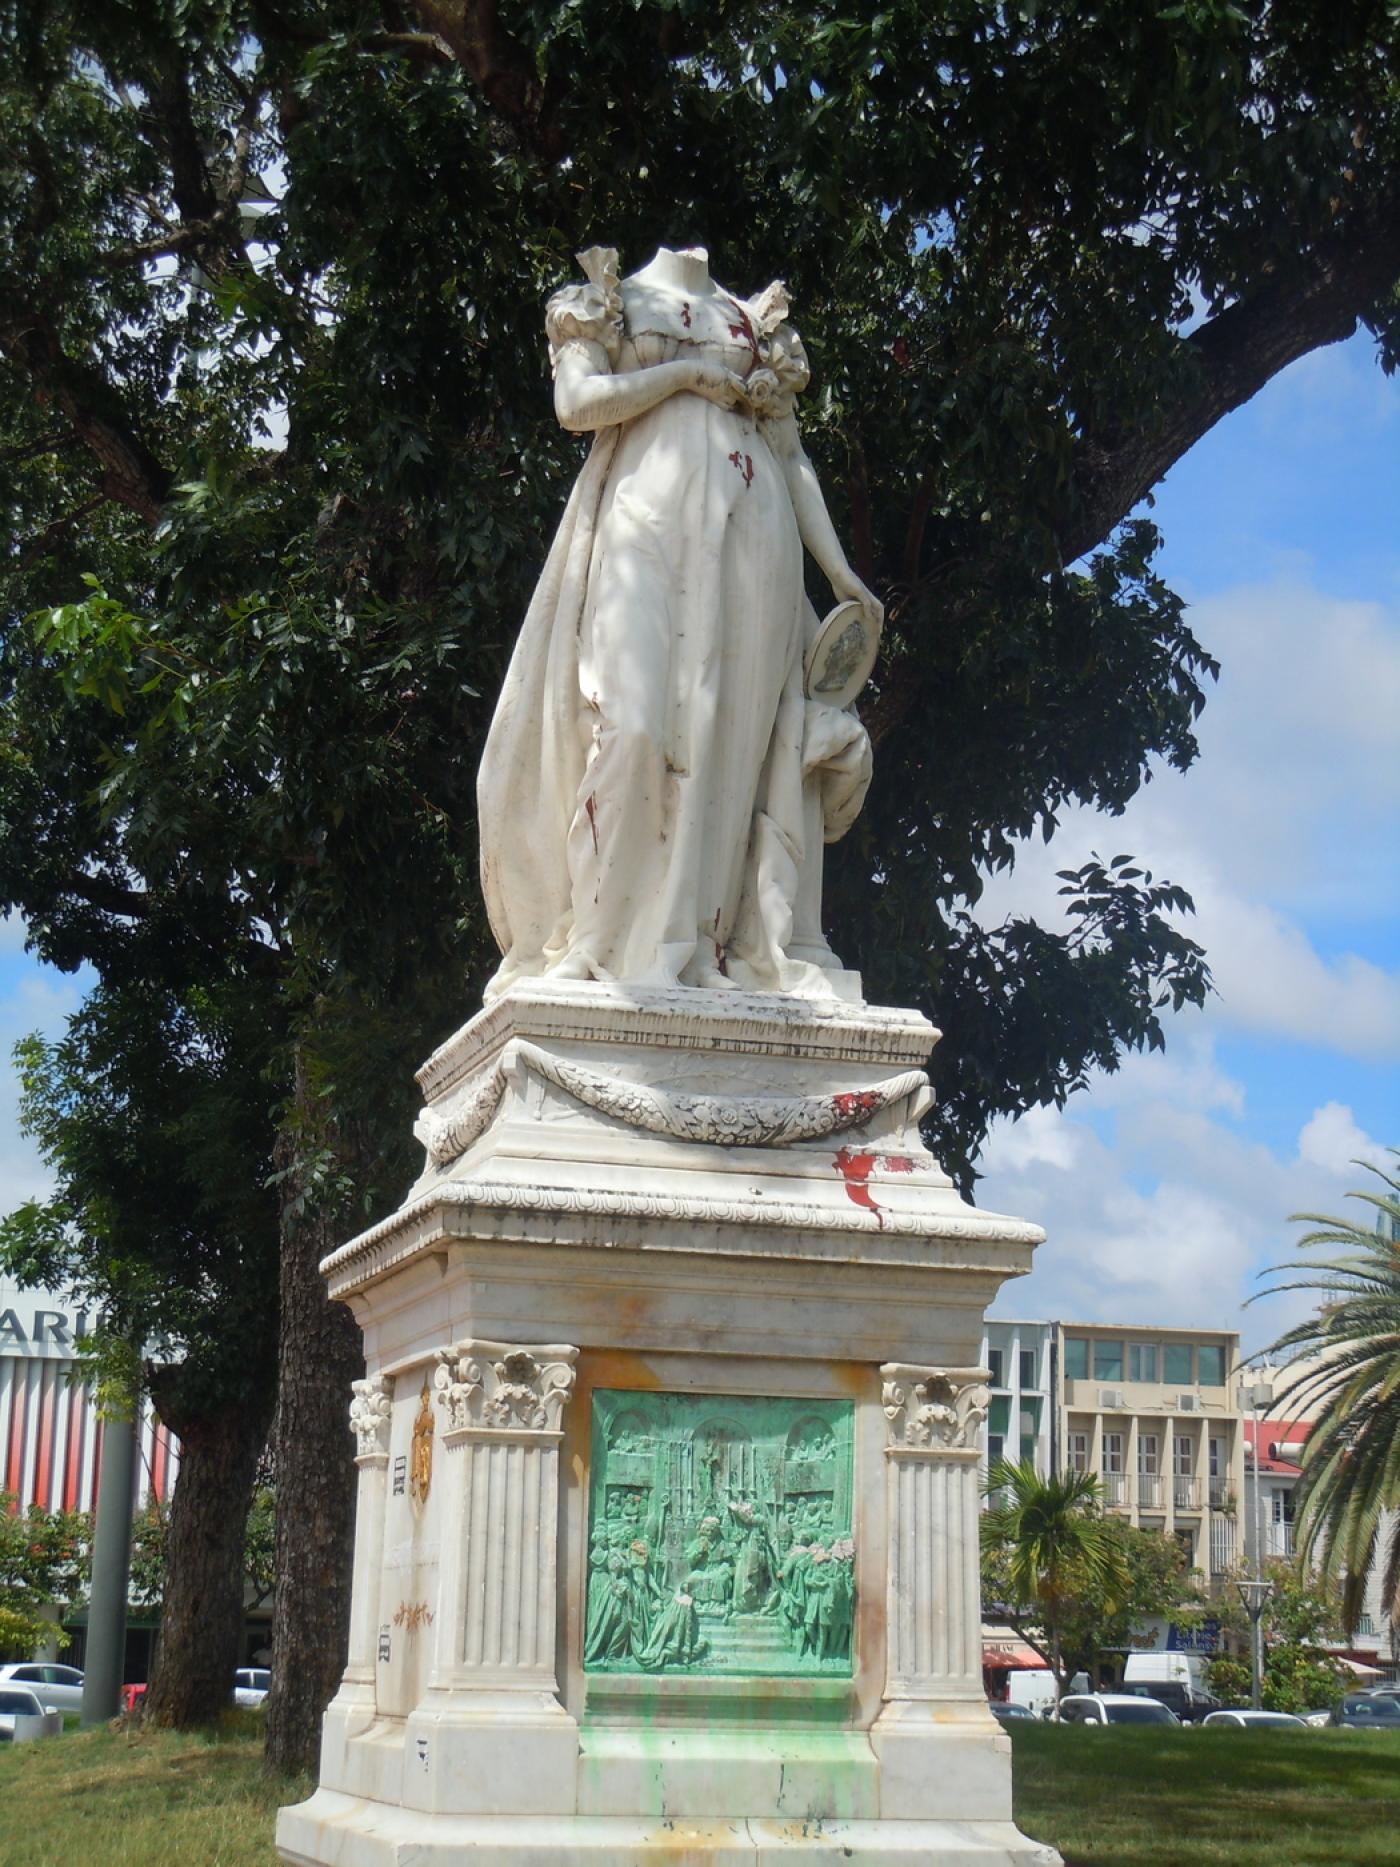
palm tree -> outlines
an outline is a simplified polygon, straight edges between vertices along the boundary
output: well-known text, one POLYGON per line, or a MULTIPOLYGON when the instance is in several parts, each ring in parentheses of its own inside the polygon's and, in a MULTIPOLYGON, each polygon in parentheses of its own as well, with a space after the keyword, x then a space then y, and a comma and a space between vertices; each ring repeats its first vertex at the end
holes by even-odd
POLYGON ((1266 1276, 1306 1273, 1274 1284, 1261 1296, 1302 1289, 1319 1295, 1319 1311, 1281 1336, 1265 1354, 1286 1359, 1308 1356, 1308 1366, 1279 1393, 1278 1404, 1296 1402, 1319 1409, 1302 1447, 1297 1530, 1299 1560, 1315 1562, 1325 1578, 1342 1583, 1344 1617, 1349 1634, 1359 1620, 1367 1574, 1386 1540, 1381 1590, 1393 1625, 1400 1624, 1400 1530, 1382 1514, 1400 1507, 1400 1179, 1370 1163, 1357 1161, 1380 1180, 1384 1190, 1349 1192, 1377 1215, 1369 1224, 1310 1212, 1291 1216, 1314 1227, 1299 1240, 1300 1247, 1341 1247, 1341 1254, 1321 1260, 1293 1260, 1270 1268, 1266 1276))
POLYGON ((1011 1595, 1033 1613, 1049 1637, 1051 1665, 1058 1685, 1064 1688, 1060 1635, 1066 1603, 1089 1590, 1109 1595, 1129 1585, 1125 1561, 1112 1527, 1099 1512, 1101 1485, 1094 1474, 1070 1472, 1043 1478, 1029 1459, 1015 1464, 1003 1459, 987 1474, 986 1490, 996 1500, 986 1514, 984 1525, 988 1544, 1003 1551, 1005 1579, 1011 1595))

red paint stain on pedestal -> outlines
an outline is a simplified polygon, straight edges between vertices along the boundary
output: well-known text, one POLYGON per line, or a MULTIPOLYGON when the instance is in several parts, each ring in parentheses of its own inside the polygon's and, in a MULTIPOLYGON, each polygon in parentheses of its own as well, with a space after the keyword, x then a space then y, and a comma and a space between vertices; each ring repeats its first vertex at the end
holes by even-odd
POLYGON ((844 1121, 864 1121, 879 1108, 880 1098, 876 1091, 863 1092, 839 1092, 832 1095, 831 1100, 833 1111, 844 1121))
POLYGON ((874 1200, 868 1184, 869 1176, 879 1157, 873 1152, 865 1152, 843 1147, 834 1155, 834 1165, 843 1178, 848 1198, 856 1205, 876 1215, 878 1225, 883 1229, 883 1219, 881 1210, 874 1200))

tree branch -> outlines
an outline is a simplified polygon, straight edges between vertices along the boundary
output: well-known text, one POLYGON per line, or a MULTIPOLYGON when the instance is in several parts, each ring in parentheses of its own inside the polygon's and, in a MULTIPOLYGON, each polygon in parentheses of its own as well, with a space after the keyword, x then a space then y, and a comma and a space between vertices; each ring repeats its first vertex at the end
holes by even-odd
MULTIPOLYGON (((147 892, 80 871, 72 871, 62 879, 61 889, 103 912, 134 921, 147 921, 157 912, 159 904, 147 892)), ((248 934, 238 941, 237 946, 250 972, 260 977, 279 978, 283 971, 283 961, 277 950, 248 934)))
POLYGON ((29 377, 37 402, 57 405, 98 465, 103 494, 129 507, 151 526, 159 522, 173 477, 143 440, 107 379, 95 368, 66 355, 51 319, 30 305, 8 299, 0 287, 0 351, 29 377))
POLYGON ((514 127, 528 145, 545 160, 556 161, 564 152, 564 141, 529 52, 500 25, 495 0, 412 0, 413 8, 433 36, 441 40, 479 88, 491 109, 514 127))
POLYGON ((1196 387, 1154 425, 1140 424, 1127 431, 1087 438, 1080 445, 1077 477, 1079 512, 1061 540, 1061 561, 1068 564, 1102 542, 1176 462, 1223 417, 1246 402, 1281 370, 1311 351, 1345 340, 1355 332, 1361 313, 1400 277, 1400 202, 1391 201, 1362 233, 1352 229, 1318 253, 1307 270, 1273 278, 1258 292, 1229 306, 1181 341, 1195 366, 1196 387))
MULTIPOLYGON (((1103 544, 1174 464, 1223 417, 1246 402, 1283 369, 1309 352, 1352 336, 1366 307, 1377 302, 1400 275, 1400 200, 1390 200, 1362 230, 1352 227, 1285 274, 1275 274, 1256 292, 1228 307, 1181 341, 1182 391, 1157 420, 1102 434, 1087 433, 1079 444, 1075 466, 1075 504, 1040 572, 1047 576, 1103 544)), ((908 583, 935 615, 939 632, 956 631, 986 611, 1005 555, 993 540, 973 557, 945 555, 908 583)), ((920 684, 887 663, 879 693, 862 713, 873 744, 879 748, 919 704, 920 684)), ((932 500, 922 485, 915 499, 905 546, 905 572, 917 569, 932 500)))

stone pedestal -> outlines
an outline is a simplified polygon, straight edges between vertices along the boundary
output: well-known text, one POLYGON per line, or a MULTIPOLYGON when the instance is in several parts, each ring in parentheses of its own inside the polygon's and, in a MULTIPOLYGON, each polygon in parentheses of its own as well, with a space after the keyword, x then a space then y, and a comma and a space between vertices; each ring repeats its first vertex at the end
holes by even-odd
POLYGON ((977 1431, 987 1399, 977 1358, 983 1312, 1002 1280, 1028 1270, 1038 1228, 967 1207, 919 1140, 933 1030, 917 1013, 775 996, 533 982, 478 1016, 423 1067, 425 1172, 400 1211, 336 1252, 322 1269, 363 1323, 369 1374, 356 1393, 361 1472, 350 1664, 326 1719, 319 1790, 277 1824, 282 1859, 338 1867, 679 1863, 727 1867, 792 1856, 882 1867, 896 1863, 1054 1863, 1011 1823, 1009 1742, 985 1709, 980 1674, 977 1431))

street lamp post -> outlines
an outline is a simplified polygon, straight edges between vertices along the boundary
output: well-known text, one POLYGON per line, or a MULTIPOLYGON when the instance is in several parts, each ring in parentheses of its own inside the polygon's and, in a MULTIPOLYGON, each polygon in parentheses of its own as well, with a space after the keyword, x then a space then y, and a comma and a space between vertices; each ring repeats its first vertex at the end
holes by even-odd
POLYGON ((1256 1710, 1261 1708, 1263 1661, 1262 1630, 1261 1621, 1263 1611, 1273 1585, 1262 1577, 1262 1524, 1260 1486, 1260 1455, 1259 1408, 1272 1405, 1273 1391, 1269 1384, 1257 1383, 1250 1387, 1249 1398, 1252 1420, 1252 1542, 1253 1546, 1252 1577, 1237 1584, 1242 1601, 1251 1619, 1251 1705, 1256 1710))
POLYGON ((1261 1709, 1263 1656, 1261 1616, 1273 1586, 1271 1581, 1256 1577, 1240 1580, 1236 1585, 1251 1622, 1252 1636, 1252 1656, 1251 1705, 1255 1710, 1261 1709))

